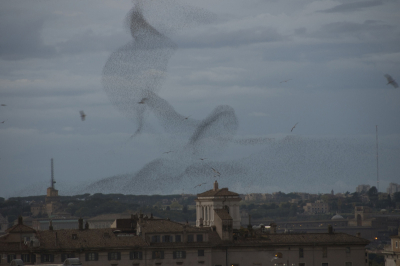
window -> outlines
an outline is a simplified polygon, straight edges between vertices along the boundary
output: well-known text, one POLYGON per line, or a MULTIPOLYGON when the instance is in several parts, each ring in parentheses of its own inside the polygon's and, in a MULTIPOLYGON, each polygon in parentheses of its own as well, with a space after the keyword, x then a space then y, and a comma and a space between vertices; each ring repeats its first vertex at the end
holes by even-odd
POLYGON ((172 239, 173 241, 173 237, 169 235, 164 235, 162 238, 162 242, 173 242, 172 239))
POLYGON ((98 259, 98 253, 92 252, 90 253, 86 253, 85 256, 85 260, 88 261, 97 261, 98 259))
POLYGON ((396 248, 398 248, 398 241, 396 241, 395 244, 396 248))
POLYGON ((322 263, 322 266, 328 266, 328 263, 322 263))
POLYGON ((138 259, 142 259, 142 252, 140 251, 134 251, 130 252, 130 258, 131 260, 138 259))
POLYGON ((119 252, 109 252, 108 255, 108 260, 120 260, 121 258, 121 253, 119 252))
POLYGON ((192 235, 188 235, 187 238, 187 242, 194 242, 194 236, 192 235))
POLYGON ((21 259, 24 263, 29 262, 30 262, 31 258, 30 254, 21 254, 21 259))
POLYGON ((299 263, 298 266, 305 266, 305 263, 299 263))
POLYGON ((11 263, 12 260, 16 259, 16 255, 14 254, 11 254, 7 255, 7 263, 11 263))
POLYGON ((202 234, 198 234, 197 236, 197 240, 195 241, 199 242, 203 242, 203 235, 202 234))
POLYGON ((346 261, 345 266, 352 266, 352 262, 347 262, 346 261))
POLYGON ((153 251, 152 256, 153 259, 164 259, 164 251, 153 251))
POLYGON ((328 256, 327 251, 327 247, 323 247, 322 253, 322 257, 325 258, 329 257, 328 256))
POLYGON ((346 247, 346 253, 350 253, 351 250, 350 247, 346 247))
POLYGON ((204 256, 204 250, 198 250, 198 256, 204 256))
POLYGON ((303 248, 299 248, 299 258, 304 258, 304 252, 303 248))
POLYGON ((54 255, 52 254, 42 254, 41 257, 41 262, 54 262, 54 255))
POLYGON ((175 259, 179 259, 186 258, 186 252, 184 251, 174 251, 173 254, 173 258, 175 259))
POLYGON ((158 235, 153 236, 151 238, 151 242, 156 243, 160 242, 160 236, 158 235))
POLYGON ((181 235, 175 235, 175 242, 181 242, 181 235))

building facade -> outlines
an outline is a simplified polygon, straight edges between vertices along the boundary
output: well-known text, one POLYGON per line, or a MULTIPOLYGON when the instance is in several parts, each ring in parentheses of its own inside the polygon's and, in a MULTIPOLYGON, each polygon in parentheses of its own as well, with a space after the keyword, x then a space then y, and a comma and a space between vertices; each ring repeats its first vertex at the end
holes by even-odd
POLYGON ((328 203, 324 203, 322 200, 318 200, 314 202, 316 203, 307 203, 304 207, 303 205, 304 213, 307 214, 313 214, 328 213, 329 211, 329 207, 328 203))
POLYGON ((228 188, 223 188, 219 189, 217 180, 216 182, 215 180, 213 189, 207 191, 198 195, 197 199, 195 200, 196 204, 196 227, 205 226, 213 226, 215 218, 214 215, 214 209, 226 209, 229 214, 233 220, 233 229, 239 229, 241 222, 241 216, 239 208, 239 203, 241 200, 239 194, 229 191, 228 188))

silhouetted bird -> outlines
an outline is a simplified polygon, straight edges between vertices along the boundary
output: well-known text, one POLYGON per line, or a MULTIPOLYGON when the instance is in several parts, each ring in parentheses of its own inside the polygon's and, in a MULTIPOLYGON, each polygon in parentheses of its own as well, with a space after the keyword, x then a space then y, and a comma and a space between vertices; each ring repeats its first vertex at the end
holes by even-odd
POLYGON ((85 115, 84 111, 83 111, 78 112, 80 113, 81 119, 82 121, 86 121, 85 120, 86 115, 85 115))
POLYGON ((171 152, 174 152, 172 151, 167 151, 169 152, 165 152, 162 154, 167 154, 171 152))
POLYGON ((199 158, 200 160, 204 160, 208 158, 199 158))
POLYGON ((147 99, 148 98, 144 98, 139 102, 137 103, 141 104, 144 104, 147 99))
POLYGON ((293 79, 289 79, 287 80, 282 81, 279 83, 283 83, 288 81, 293 79))
POLYGON ((390 75, 386 74, 383 76, 385 76, 388 82, 387 85, 390 84, 395 88, 398 88, 399 87, 397 83, 390 75))
POLYGON ((199 187, 204 184, 205 184, 207 183, 202 183, 197 185, 193 188, 199 187))
POLYGON ((297 123, 292 127, 291 132, 292 132, 294 128, 295 128, 298 123, 297 123))
MULTIPOLYGON (((218 176, 222 175, 220 173, 220 171, 219 173, 216 169, 212 168, 211 168, 217 175, 218 176)), ((215 176, 214 175, 214 177, 215 177, 215 176)))
POLYGON ((1 106, 6 106, 6 104, 1 104, 1 106))

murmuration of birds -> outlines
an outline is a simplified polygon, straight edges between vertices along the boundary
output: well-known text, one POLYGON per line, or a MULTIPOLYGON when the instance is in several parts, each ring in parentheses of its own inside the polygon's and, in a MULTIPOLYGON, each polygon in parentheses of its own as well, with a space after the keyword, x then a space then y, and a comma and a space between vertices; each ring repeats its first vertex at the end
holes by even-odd
POLYGON ((178 47, 169 34, 185 28, 189 28, 205 23, 212 23, 215 16, 204 9, 177 4, 175 0, 145 1, 138 0, 127 14, 126 23, 132 39, 112 53, 105 64, 102 75, 103 87, 110 101, 116 109, 128 118, 137 127, 132 137, 137 138, 146 133, 158 134, 165 139, 160 150, 166 151, 145 165, 137 172, 130 174, 119 174, 93 183, 82 189, 81 192, 123 193, 127 194, 138 193, 143 194, 172 193, 184 190, 188 192, 207 183, 212 183, 216 179, 234 191, 243 191, 247 189, 255 191, 261 187, 277 187, 283 184, 295 185, 298 190, 308 190, 314 186, 319 188, 327 186, 328 192, 339 175, 344 178, 359 174, 354 171, 356 165, 365 170, 362 174, 367 175, 373 171, 364 167, 374 156, 369 142, 362 143, 357 140, 341 140, 337 139, 325 140, 305 139, 291 134, 279 141, 269 138, 237 138, 237 131, 239 126, 238 119, 233 108, 227 105, 218 105, 205 118, 198 120, 193 118, 194 114, 179 114, 170 103, 159 95, 167 75, 169 61, 178 47), (247 156, 226 161, 220 159, 221 155, 233 146, 240 147, 249 145, 260 146, 260 150, 247 156), (157 125, 163 132, 155 131, 151 115, 157 118, 157 125), (167 20, 154 22, 154 18, 165 17, 166 13, 167 20), (164 16, 153 15, 163 13, 164 16), (193 188, 194 183, 199 185, 193 188))
MULTIPOLYGON (((163 131, 159 133, 172 139, 171 144, 161 156, 151 161, 136 173, 104 179, 89 185, 86 189, 95 189, 99 191, 109 191, 117 180, 121 193, 129 193, 133 187, 141 186, 146 187, 155 192, 165 192, 171 182, 184 180, 193 175, 187 169, 194 169, 207 181, 211 178, 224 176, 224 170, 217 173, 213 171, 220 162, 214 162, 212 158, 216 158, 232 143, 242 145, 256 145, 272 141, 268 138, 235 139, 238 126, 238 120, 234 110, 231 106, 225 105, 216 106, 207 117, 201 120, 192 119, 192 114, 186 115, 179 114, 169 102, 158 95, 167 76, 169 61, 178 47, 167 34, 172 32, 205 23, 211 23, 215 15, 201 8, 179 4, 175 1, 167 0, 157 1, 157 5, 152 6, 151 2, 139 0, 135 2, 133 7, 128 13, 125 21, 132 39, 111 54, 105 64, 102 75, 103 88, 114 107, 136 125, 136 130, 132 137, 139 137, 143 134, 151 132, 153 127, 150 122, 149 115, 155 116, 163 131), (160 11, 166 8, 172 15, 171 19, 158 24, 161 30, 150 24, 145 14, 151 17, 151 8, 160 11), (206 163, 203 158, 209 158, 206 163)), ((187 184, 189 188, 194 186, 187 184)))

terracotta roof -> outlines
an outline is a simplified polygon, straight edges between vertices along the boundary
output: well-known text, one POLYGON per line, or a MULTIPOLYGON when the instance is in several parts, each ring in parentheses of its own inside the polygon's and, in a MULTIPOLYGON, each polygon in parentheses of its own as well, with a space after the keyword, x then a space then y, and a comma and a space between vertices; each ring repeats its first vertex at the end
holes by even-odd
POLYGON ((223 220, 232 220, 232 218, 226 209, 214 209, 215 213, 223 220))
POLYGON ((141 223, 139 223, 143 232, 148 233, 165 233, 182 232, 186 229, 186 232, 197 232, 206 230, 210 230, 209 228, 205 229, 192 226, 168 220, 169 219, 143 219, 141 223))
POLYGON ((344 245, 348 244, 357 245, 368 245, 369 241, 365 239, 344 233, 335 233, 331 234, 327 233, 307 233, 305 234, 274 234, 264 235, 260 238, 250 238, 239 240, 234 241, 234 243, 240 245, 245 244, 247 245, 252 243, 258 245, 264 243, 264 244, 281 245, 315 245, 313 244, 322 245, 344 245))
POLYGON ((6 230, 7 233, 35 233, 36 231, 36 230, 30 227, 23 224, 17 224, 6 230))
POLYGON ((234 192, 229 191, 228 188, 222 188, 214 191, 213 189, 212 189, 205 192, 201 193, 196 196, 200 197, 216 197, 231 196, 235 196, 239 197, 239 194, 234 192))
POLYGON ((37 249, 57 249, 61 248, 66 249, 73 249, 90 248, 94 249, 99 248, 108 248, 112 247, 117 248, 130 247, 145 246, 149 245, 140 237, 133 234, 114 234, 115 229, 109 228, 105 228, 103 229, 90 229, 86 230, 72 229, 65 229, 50 231, 51 230, 42 231, 38 231, 37 236, 40 242, 40 247, 37 249), (76 234, 76 237, 72 236, 76 234))

